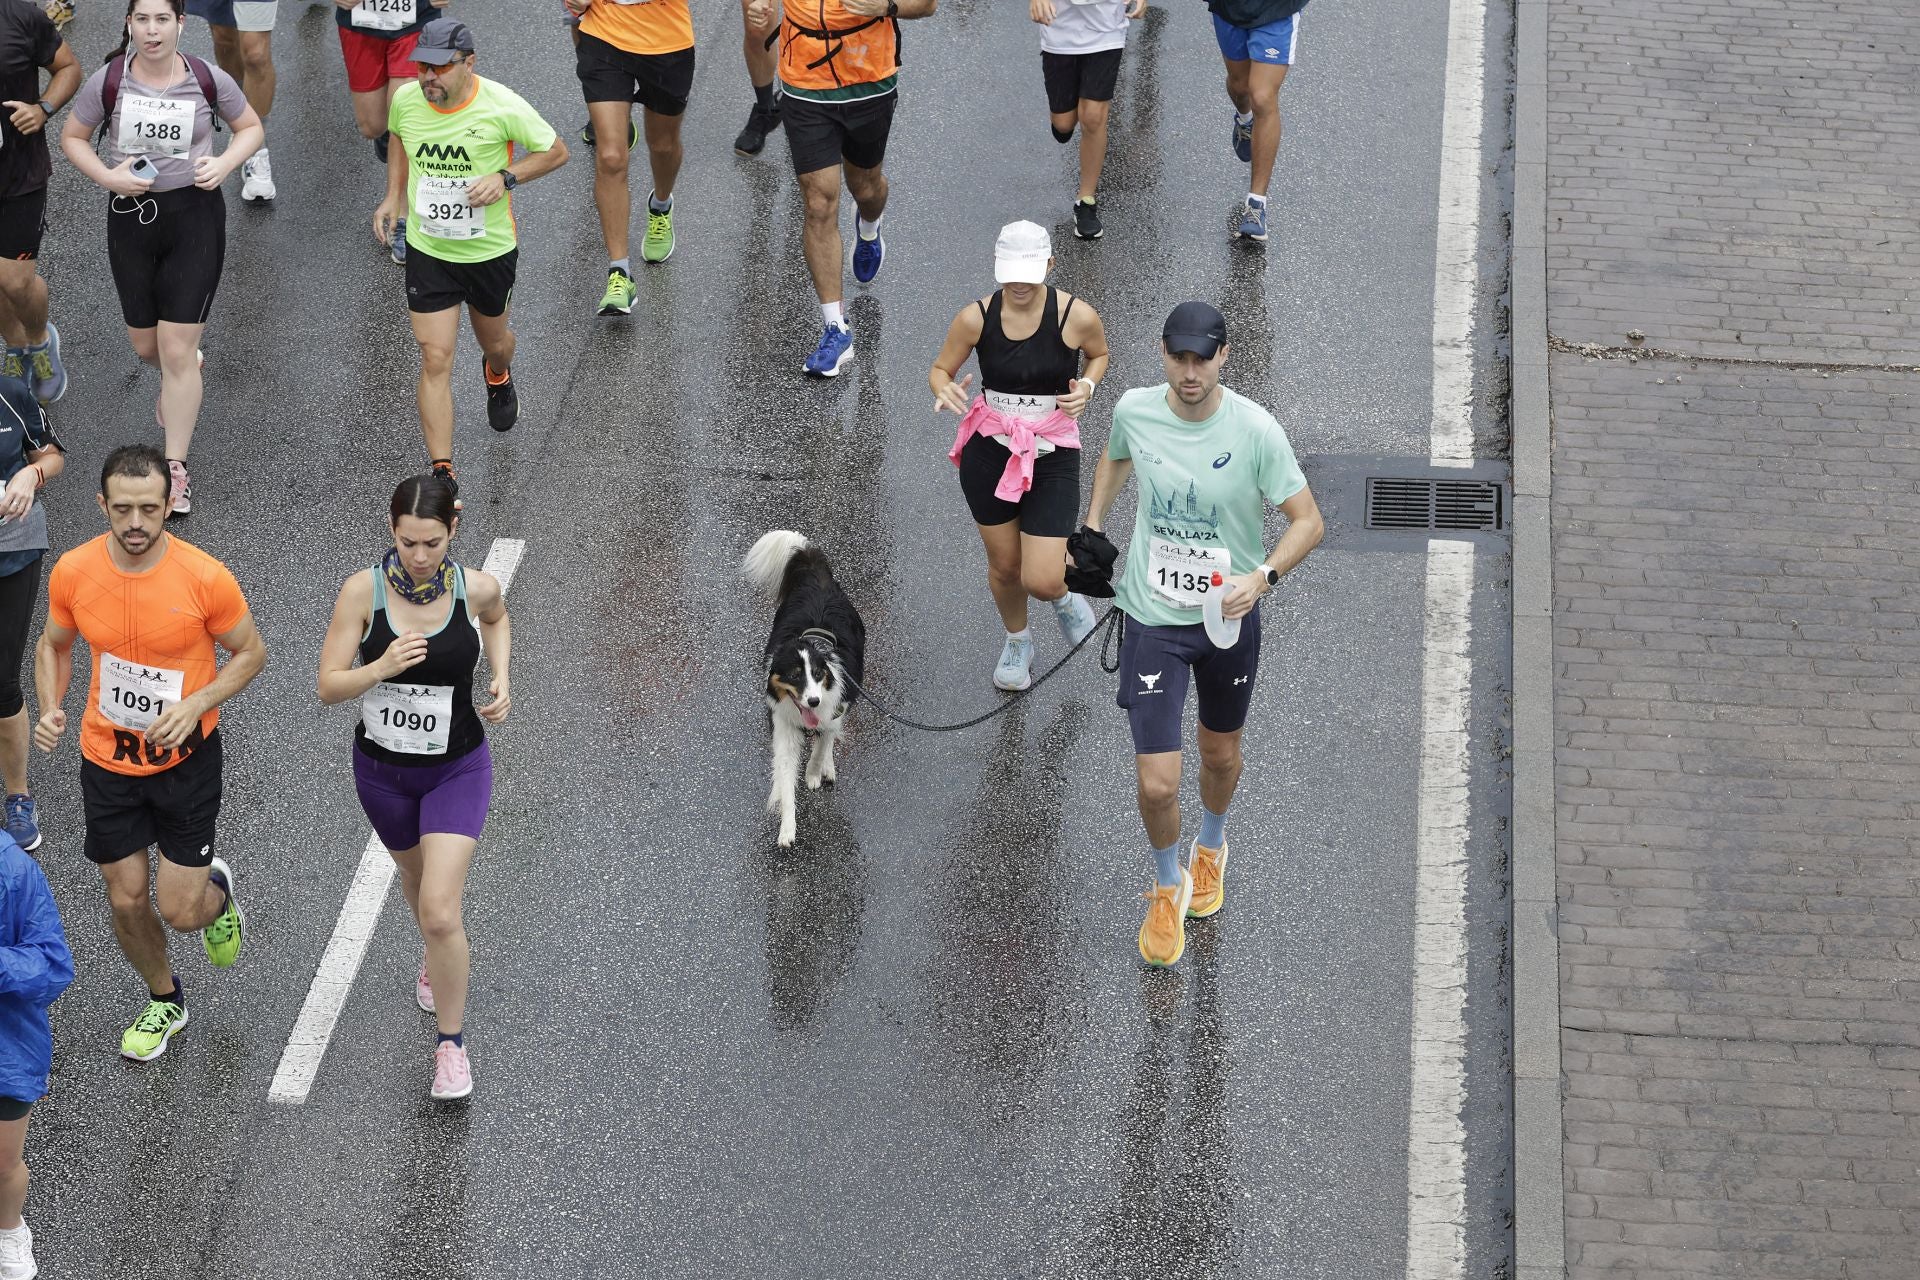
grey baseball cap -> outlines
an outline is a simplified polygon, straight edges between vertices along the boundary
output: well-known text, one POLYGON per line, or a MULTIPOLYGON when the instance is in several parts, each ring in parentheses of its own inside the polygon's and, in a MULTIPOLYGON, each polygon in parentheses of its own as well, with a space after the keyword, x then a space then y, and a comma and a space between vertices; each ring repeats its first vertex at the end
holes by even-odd
POLYGON ((443 17, 430 21, 421 29, 411 60, 436 65, 448 64, 465 55, 476 52, 472 31, 466 24, 457 20, 443 17))

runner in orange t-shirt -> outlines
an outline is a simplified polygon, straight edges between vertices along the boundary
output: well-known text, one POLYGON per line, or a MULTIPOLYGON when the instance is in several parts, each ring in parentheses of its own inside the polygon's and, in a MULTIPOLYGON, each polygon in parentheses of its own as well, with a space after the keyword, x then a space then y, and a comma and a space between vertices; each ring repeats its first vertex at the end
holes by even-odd
POLYGON ((179 931, 199 930, 210 962, 224 969, 236 960, 245 927, 228 864, 211 853, 221 795, 221 740, 216 731, 220 705, 246 686, 263 667, 267 655, 238 584, 220 561, 164 531, 170 496, 166 458, 151 446, 123 446, 109 455, 102 470, 100 502, 111 531, 61 556, 50 574, 48 620, 36 651, 34 675, 40 714, 33 736, 43 751, 52 752, 65 732, 68 717, 61 705, 71 683, 74 640, 84 637, 93 656, 81 737, 86 856, 101 867, 120 948, 149 986, 151 1001, 122 1038, 122 1056, 143 1062, 164 1054, 169 1038, 187 1022, 184 992, 171 969, 163 921, 179 931), (159 917, 149 902, 148 845, 157 845, 162 859, 153 886, 159 917), (232 656, 223 668, 216 665, 215 642, 232 656))
POLYGON ((577 72, 587 106, 595 154, 594 196, 609 260, 607 286, 596 312, 601 315, 630 315, 636 294, 630 261, 632 104, 640 103, 653 186, 647 202, 647 227, 640 255, 648 265, 662 265, 673 253, 672 196, 683 158, 681 127, 695 67, 694 32, 688 0, 563 0, 569 12, 580 16, 576 46, 577 72))

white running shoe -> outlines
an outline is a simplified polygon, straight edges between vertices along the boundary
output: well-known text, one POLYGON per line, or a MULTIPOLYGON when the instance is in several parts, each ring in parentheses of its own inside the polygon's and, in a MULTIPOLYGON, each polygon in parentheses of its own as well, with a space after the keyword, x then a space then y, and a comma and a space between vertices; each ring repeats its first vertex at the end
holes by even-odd
POLYGON ((1031 683, 1030 667, 1034 644, 1029 636, 1016 637, 1008 633, 993 674, 993 685, 1004 691, 1017 691, 1027 689, 1031 683))
POLYGON ((31 1280, 38 1274, 32 1248, 32 1233, 23 1220, 19 1229, 12 1231, 0 1231, 0 1280, 31 1280))
POLYGON ((242 198, 246 202, 274 200, 277 194, 271 171, 268 150, 264 147, 243 163, 242 170, 243 175, 242 198))

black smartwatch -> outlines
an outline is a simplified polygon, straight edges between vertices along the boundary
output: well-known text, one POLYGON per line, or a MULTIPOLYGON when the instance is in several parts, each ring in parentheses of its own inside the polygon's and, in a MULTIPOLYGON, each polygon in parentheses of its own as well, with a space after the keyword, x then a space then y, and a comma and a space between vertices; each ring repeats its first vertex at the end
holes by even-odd
POLYGON ((47 100, 41 99, 36 104, 49 119, 55 114, 57 109, 52 106, 47 100))
POLYGON ((1262 563, 1260 568, 1269 590, 1276 586, 1282 575, 1269 564, 1262 563))
POLYGON ((510 192, 515 189, 518 183, 517 177, 508 169, 503 168, 499 172, 503 180, 503 186, 505 190, 510 192))

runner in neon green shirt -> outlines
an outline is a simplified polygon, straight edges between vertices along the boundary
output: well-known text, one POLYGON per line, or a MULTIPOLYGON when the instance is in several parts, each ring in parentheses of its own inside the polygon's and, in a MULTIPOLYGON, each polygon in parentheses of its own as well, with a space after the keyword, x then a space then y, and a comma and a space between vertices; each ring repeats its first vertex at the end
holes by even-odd
POLYGON ((395 94, 389 110, 388 192, 374 214, 374 232, 405 266, 409 312, 423 359, 417 406, 433 470, 457 486, 452 465, 453 413, 451 369, 462 304, 483 353, 489 423, 498 432, 513 427, 520 407, 510 372, 516 342, 507 316, 517 269, 517 233, 509 193, 519 184, 558 169, 569 153, 554 131, 518 94, 475 74, 472 30, 459 21, 439 17, 423 27, 413 53, 418 79, 395 94), (514 160, 515 143, 527 153, 514 160))
POLYGON ((1137 518, 1116 600, 1127 617, 1116 702, 1128 712, 1136 759, 1138 804, 1156 865, 1138 945, 1143 959, 1157 967, 1175 964, 1185 948, 1184 918, 1211 916, 1224 905, 1225 816, 1242 771, 1241 740, 1258 673, 1261 599, 1321 541, 1323 520, 1284 431, 1265 409, 1219 384, 1229 351, 1223 314, 1203 301, 1176 306, 1163 327, 1162 357, 1168 382, 1127 392, 1116 406, 1107 448, 1096 471, 1085 526, 1069 540, 1070 586, 1102 595, 1083 576, 1110 578, 1115 551, 1100 531, 1129 475, 1141 478, 1137 518), (1188 867, 1181 864, 1180 789, 1185 702, 1190 684, 1197 692, 1202 818, 1188 867), (1206 633, 1202 606, 1215 597, 1238 637, 1218 643, 1206 633), (1270 552, 1262 540, 1267 504, 1277 505, 1290 524, 1270 552))

